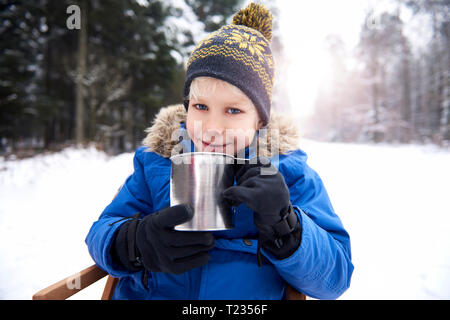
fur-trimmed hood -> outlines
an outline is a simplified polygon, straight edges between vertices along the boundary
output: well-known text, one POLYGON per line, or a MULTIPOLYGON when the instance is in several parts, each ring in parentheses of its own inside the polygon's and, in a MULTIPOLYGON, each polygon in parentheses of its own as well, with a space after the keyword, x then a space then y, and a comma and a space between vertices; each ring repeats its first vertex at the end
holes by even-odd
MULTIPOLYGON (((166 158, 170 157, 175 154, 180 153, 182 149, 179 143, 179 138, 180 123, 186 122, 187 113, 185 107, 181 104, 164 107, 160 110, 153 121, 151 126, 145 130, 147 134, 142 144, 150 149, 147 151, 152 151, 166 158)), ((296 124, 286 115, 272 111, 268 125, 264 129, 260 129, 260 134, 257 141, 259 156, 270 157, 276 154, 284 154, 288 152, 299 148, 299 132, 296 124)))

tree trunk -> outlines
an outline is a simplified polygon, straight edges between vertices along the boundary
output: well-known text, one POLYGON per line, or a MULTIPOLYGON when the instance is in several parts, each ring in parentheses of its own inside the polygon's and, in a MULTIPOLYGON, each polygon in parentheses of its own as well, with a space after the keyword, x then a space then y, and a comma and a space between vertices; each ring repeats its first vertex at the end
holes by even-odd
POLYGON ((402 126, 401 134, 400 136, 401 142, 406 142, 410 141, 411 137, 411 106, 410 71, 410 56, 409 49, 407 45, 405 36, 402 34, 402 91, 401 116, 404 123, 405 127, 402 126))
POLYGON ((443 101, 444 110, 441 123, 442 129, 443 139, 449 141, 450 141, 450 80, 449 82, 450 76, 450 52, 449 54, 450 47, 450 43, 447 37, 444 43, 446 48, 445 53, 445 64, 446 66, 444 72, 444 92, 443 96, 444 102, 443 101))
POLYGON ((430 107, 429 114, 429 127, 431 139, 440 129, 441 110, 440 95, 440 66, 438 30, 437 23, 436 14, 433 6, 432 11, 432 31, 431 50, 430 77, 430 101, 428 102, 430 107))
MULTIPOLYGON (((53 29, 50 23, 48 30, 48 35, 47 40, 45 44, 45 78, 44 82, 45 88, 46 104, 51 103, 52 92, 51 87, 51 76, 53 64, 52 55, 53 55, 52 48, 52 44, 53 38, 52 40, 53 29)), ((52 137, 51 119, 48 119, 48 115, 46 115, 43 122, 44 124, 44 133, 43 137, 44 141, 44 147, 45 149, 49 148, 50 144, 53 142, 52 137)), ((48 2, 45 9, 49 11, 51 10, 50 4, 48 2)), ((53 109, 54 106, 50 106, 46 105, 47 110, 53 109)))
POLYGON ((372 85, 371 89, 372 99, 373 119, 372 138, 373 142, 377 143, 383 141, 383 133, 379 130, 380 116, 380 109, 379 111, 380 103, 380 99, 382 95, 381 88, 380 88, 382 84, 380 80, 381 74, 380 70, 381 68, 378 58, 378 52, 375 52, 372 63, 372 85))
POLYGON ((84 115, 85 111, 84 100, 84 89, 83 80, 85 76, 86 70, 87 41, 87 4, 86 0, 83 0, 81 10, 81 30, 79 31, 78 44, 78 61, 76 83, 76 116, 75 133, 76 143, 79 144, 83 143, 85 137, 84 132, 84 115))
POLYGON ((441 62, 441 87, 442 85, 441 101, 442 109, 440 122, 441 130, 440 129, 442 139, 445 140, 450 141, 450 84, 449 80, 450 76, 450 43, 448 37, 441 35, 441 55, 442 53, 441 62))

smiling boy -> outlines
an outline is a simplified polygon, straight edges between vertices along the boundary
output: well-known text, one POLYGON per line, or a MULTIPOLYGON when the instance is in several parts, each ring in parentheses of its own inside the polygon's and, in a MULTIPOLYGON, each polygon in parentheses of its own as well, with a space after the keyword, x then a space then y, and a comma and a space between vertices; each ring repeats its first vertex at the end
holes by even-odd
POLYGON ((262 5, 251 4, 236 14, 231 25, 224 26, 199 43, 188 61, 184 92, 185 104, 161 108, 134 158, 134 172, 127 180, 116 197, 106 208, 91 228, 86 240, 91 256, 99 266, 113 276, 120 278, 114 294, 114 299, 283 299, 286 295, 287 284, 312 297, 326 299, 338 298, 349 286, 353 268, 351 257, 349 236, 332 206, 322 180, 306 163, 307 156, 298 146, 298 127, 285 115, 271 112, 271 100, 274 72, 274 66, 270 48, 272 16, 262 5), (178 152, 221 152, 235 155, 241 153, 258 161, 243 164, 235 173, 235 185, 226 189, 221 195, 237 209, 233 214, 233 229, 209 232, 190 232, 173 230, 175 226, 191 219, 194 213, 188 205, 170 206, 170 157, 178 152), (265 168, 270 168, 271 174, 261 174, 265 168), (260 161, 264 157, 270 158, 270 163, 260 161), (267 128, 265 137, 260 131, 267 128), (250 152, 254 144, 257 149, 250 152))
POLYGON ((238 151, 249 146, 252 141, 256 132, 262 127, 262 122, 259 118, 257 110, 250 99, 238 88, 222 80, 210 77, 199 77, 194 79, 190 87, 189 104, 187 116, 187 130, 198 151, 227 153, 233 155, 237 155, 238 151))

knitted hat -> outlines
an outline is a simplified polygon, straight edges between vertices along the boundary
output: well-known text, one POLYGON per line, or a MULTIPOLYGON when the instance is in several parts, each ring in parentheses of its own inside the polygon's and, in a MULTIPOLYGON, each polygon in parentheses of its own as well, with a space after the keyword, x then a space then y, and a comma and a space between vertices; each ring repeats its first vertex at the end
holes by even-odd
MULTIPOLYGON (((252 3, 245 8, 239 11, 233 18, 232 24, 225 26, 214 32, 200 42, 194 50, 187 63, 187 71, 184 89, 184 98, 188 99, 191 82, 197 77, 205 76, 217 78, 226 81, 239 88, 249 97, 257 109, 264 126, 269 122, 274 74, 274 64, 270 46, 270 42, 272 35, 272 15, 263 5, 252 3)), ((185 100, 185 107, 188 108, 188 100, 185 100)))

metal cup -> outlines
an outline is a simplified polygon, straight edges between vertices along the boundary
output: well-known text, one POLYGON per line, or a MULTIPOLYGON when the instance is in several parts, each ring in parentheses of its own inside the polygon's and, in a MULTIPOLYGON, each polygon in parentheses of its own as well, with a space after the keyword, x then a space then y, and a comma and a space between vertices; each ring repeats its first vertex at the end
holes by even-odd
POLYGON ((234 181, 234 157, 223 153, 205 152, 195 152, 191 153, 185 153, 171 157, 170 200, 170 205, 173 206, 179 204, 188 204, 192 207, 194 214, 192 219, 175 227, 175 230, 192 231, 211 231, 232 229, 232 209, 228 202, 224 200, 221 194, 227 188, 233 185, 234 181))

